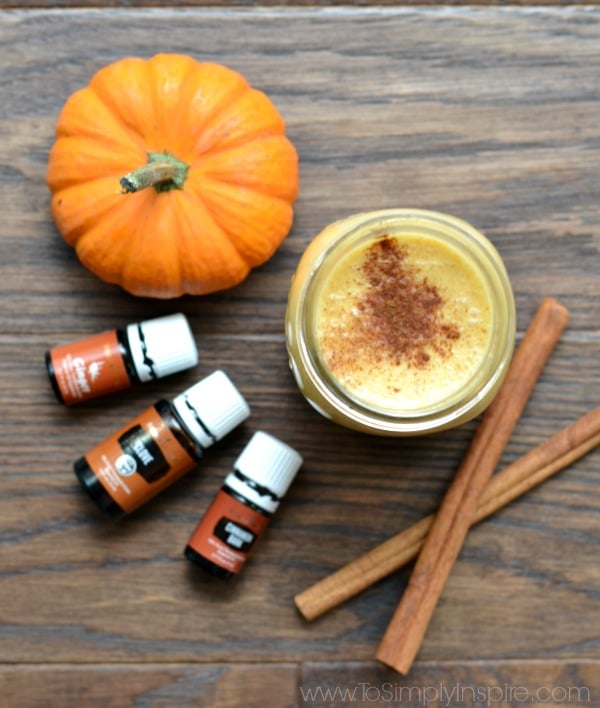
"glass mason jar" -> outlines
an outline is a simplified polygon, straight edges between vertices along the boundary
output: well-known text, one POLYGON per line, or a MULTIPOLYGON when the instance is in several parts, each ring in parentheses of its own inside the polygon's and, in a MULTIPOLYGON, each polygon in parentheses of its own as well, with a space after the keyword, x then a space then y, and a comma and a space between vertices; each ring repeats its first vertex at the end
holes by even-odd
POLYGON ((301 258, 291 284, 286 314, 286 340, 291 370, 304 397, 323 416, 346 427, 372 434, 398 436, 427 434, 458 426, 480 414, 492 401, 507 372, 515 342, 516 313, 511 285, 501 257, 488 239, 464 221, 442 213, 412 209, 392 209, 351 215, 328 226, 311 242, 301 258))

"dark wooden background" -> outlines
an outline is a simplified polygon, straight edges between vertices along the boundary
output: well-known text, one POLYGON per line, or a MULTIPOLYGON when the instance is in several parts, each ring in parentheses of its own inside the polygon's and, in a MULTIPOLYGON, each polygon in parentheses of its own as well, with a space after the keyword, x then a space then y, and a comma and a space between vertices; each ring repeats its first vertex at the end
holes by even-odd
POLYGON ((473 223, 494 241, 506 263, 516 294, 520 335, 544 295, 554 296, 571 309, 570 324, 540 381, 504 456, 505 464, 598 404, 600 388, 600 9, 592 7, 528 8, 517 7, 145 8, 63 9, 72 2, 0 3, 0 702, 3 707, 401 705, 471 705, 485 705, 485 698, 523 686, 532 705, 599 705, 598 453, 593 453, 471 532, 447 586, 412 672, 404 679, 378 665, 372 658, 409 576, 406 568, 313 623, 304 622, 293 606, 293 595, 436 508, 477 423, 428 438, 389 440, 353 434, 322 419, 300 398, 288 369, 282 328, 288 283, 305 245, 330 221, 358 210, 408 205, 448 211, 473 223), (270 95, 284 116, 300 157, 301 187, 293 230, 273 259, 231 292, 174 301, 139 300, 97 280, 80 265, 53 226, 44 174, 56 118, 66 98, 103 65, 127 55, 150 56, 157 51, 175 51, 230 65, 270 95), (117 524, 106 522, 80 490, 70 467, 77 457, 161 396, 170 397, 219 366, 230 372, 252 406, 252 419, 208 454, 204 465, 133 516, 117 524), (54 402, 42 361, 47 347, 126 323, 179 310, 187 314, 199 340, 199 369, 69 411, 54 402), (257 428, 279 436, 302 452, 306 464, 241 576, 228 584, 206 578, 183 558, 181 550, 240 449, 257 428), (441 687, 462 689, 463 702, 443 702, 441 687))

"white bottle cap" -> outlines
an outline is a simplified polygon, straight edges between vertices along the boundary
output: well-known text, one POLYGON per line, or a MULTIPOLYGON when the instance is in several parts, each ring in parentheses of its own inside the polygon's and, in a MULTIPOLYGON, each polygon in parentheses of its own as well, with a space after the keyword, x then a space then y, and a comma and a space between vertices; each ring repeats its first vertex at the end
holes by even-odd
POLYGON ((226 484, 252 502, 270 512, 276 511, 279 501, 286 493, 297 473, 303 461, 298 452, 278 439, 262 431, 257 431, 234 463, 234 471, 226 479, 226 484), (236 472, 240 473, 247 481, 236 476, 236 472))
POLYGON ((170 375, 195 366, 198 362, 198 352, 195 341, 186 317, 180 313, 128 325, 126 333, 135 368, 139 378, 143 382, 170 375))
POLYGON ((246 419, 250 413, 249 407, 242 395, 224 372, 217 370, 188 389, 173 399, 172 404, 186 428, 202 447, 208 447, 225 436, 246 419))

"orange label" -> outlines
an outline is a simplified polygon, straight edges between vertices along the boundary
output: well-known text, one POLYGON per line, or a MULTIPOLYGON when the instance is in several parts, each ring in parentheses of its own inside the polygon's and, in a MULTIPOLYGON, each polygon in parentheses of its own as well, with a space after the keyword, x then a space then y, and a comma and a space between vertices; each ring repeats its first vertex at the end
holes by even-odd
POLYGON ((200 555, 226 570, 236 573, 241 569, 256 538, 262 533, 269 521, 268 517, 238 501, 222 489, 216 496, 206 513, 189 540, 188 545, 200 555))
POLYGON ((81 341, 56 347, 49 352, 57 384, 65 405, 72 405, 102 395, 129 387, 131 383, 125 367, 115 331, 99 334, 81 341))
POLYGON ((86 461, 106 490, 123 510, 128 513, 140 506, 153 497, 195 466, 196 462, 180 443, 155 409, 152 406, 84 456, 86 461))

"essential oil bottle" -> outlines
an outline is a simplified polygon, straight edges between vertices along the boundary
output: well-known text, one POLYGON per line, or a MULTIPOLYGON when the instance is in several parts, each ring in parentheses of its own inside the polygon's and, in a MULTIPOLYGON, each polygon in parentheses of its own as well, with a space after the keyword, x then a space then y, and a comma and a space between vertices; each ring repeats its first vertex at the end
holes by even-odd
POLYGON ((302 458, 295 450, 271 435, 258 430, 236 460, 234 467, 189 540, 184 552, 187 559, 201 567, 212 575, 226 579, 230 578, 241 570, 255 541, 263 532, 302 464, 302 458))
POLYGON ((171 400, 160 400, 75 462, 74 471, 83 487, 102 510, 112 518, 119 518, 137 509, 196 466, 201 459, 205 450, 230 432, 249 416, 250 410, 244 398, 224 372, 218 370, 171 400))
POLYGON ((182 313, 171 315, 128 325, 125 329, 109 330, 72 343, 58 346, 46 352, 45 357, 46 365, 53 389, 59 401, 68 406, 76 404, 141 383, 167 376, 194 366, 198 363, 198 351, 188 321, 182 313))

